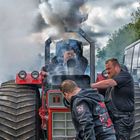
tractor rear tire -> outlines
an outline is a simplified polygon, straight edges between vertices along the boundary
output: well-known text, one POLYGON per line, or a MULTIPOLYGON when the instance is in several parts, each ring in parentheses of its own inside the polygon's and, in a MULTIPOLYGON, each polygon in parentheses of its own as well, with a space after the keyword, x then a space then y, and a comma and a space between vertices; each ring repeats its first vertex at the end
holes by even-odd
POLYGON ((40 125, 40 118, 38 114, 38 111, 41 103, 40 102, 40 96, 38 88, 34 86, 30 85, 17 85, 13 79, 12 81, 10 81, 3 83, 2 84, 0 88, 0 140, 39 140, 40 138, 40 134, 41 130, 40 125))

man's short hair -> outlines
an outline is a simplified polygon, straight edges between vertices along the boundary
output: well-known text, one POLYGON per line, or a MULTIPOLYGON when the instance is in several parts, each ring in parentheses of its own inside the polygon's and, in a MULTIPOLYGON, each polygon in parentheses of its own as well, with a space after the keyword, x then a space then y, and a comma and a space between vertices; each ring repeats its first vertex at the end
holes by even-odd
POLYGON ((66 93, 73 92, 77 86, 76 82, 75 82, 72 80, 65 80, 61 83, 60 88, 60 89, 63 93, 66 92, 66 93))
POLYGON ((107 64, 108 62, 112 62, 114 66, 118 65, 120 67, 119 61, 115 58, 111 58, 109 59, 104 63, 107 64))

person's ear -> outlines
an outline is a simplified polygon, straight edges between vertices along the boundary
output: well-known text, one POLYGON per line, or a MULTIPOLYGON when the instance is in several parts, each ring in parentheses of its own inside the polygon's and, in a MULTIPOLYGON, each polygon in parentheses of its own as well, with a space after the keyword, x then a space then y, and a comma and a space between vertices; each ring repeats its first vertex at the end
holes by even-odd
POLYGON ((119 66, 115 66, 115 70, 118 72, 120 69, 120 67, 119 66))

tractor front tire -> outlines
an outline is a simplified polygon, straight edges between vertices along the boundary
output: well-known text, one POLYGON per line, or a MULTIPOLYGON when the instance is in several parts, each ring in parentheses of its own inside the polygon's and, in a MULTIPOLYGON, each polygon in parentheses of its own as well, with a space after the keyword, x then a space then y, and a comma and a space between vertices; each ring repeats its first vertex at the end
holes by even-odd
POLYGON ((39 140, 40 138, 40 134, 41 130, 40 125, 40 119, 38 114, 38 110, 40 106, 40 96, 38 88, 34 86, 30 85, 17 85, 13 79, 12 81, 10 81, 3 83, 2 84, 0 88, 0 140, 39 140))

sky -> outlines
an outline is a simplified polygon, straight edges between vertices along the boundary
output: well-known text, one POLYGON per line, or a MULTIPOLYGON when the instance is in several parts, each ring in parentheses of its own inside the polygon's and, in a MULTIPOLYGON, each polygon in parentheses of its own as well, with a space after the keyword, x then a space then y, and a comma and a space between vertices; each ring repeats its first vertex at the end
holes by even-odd
MULTIPOLYGON (((132 17, 131 16, 132 12, 136 10, 139 5, 139 1, 137 0, 114 0, 110 1, 106 0, 69 0, 69 2, 65 0, 58 0, 60 1, 54 0, 49 0, 47 4, 42 2, 39 7, 40 11, 40 12, 46 23, 50 24, 54 28, 48 28, 46 37, 48 35, 52 36, 51 32, 53 35, 54 39, 56 34, 57 38, 59 35, 62 36, 60 33, 64 31, 61 21, 62 17, 65 21, 74 21, 72 22, 65 22, 71 30, 74 27, 81 27, 92 37, 96 40, 96 43, 98 47, 104 47, 106 42, 107 41, 109 36, 116 30, 126 24, 130 22, 132 17), (53 9, 52 10, 48 8, 45 7, 50 7, 53 9), (76 7, 72 6, 74 5, 78 5, 76 7), (57 28, 60 30, 56 31, 56 29, 57 28), (49 9, 49 13, 47 10, 45 9, 49 9), (75 12, 70 12, 70 11, 74 11, 75 12), (79 18, 79 22, 77 21, 79 18), (54 18, 51 17, 56 17, 54 18), (82 21, 80 20, 83 19, 82 21)), ((45 32, 44 34, 44 39, 45 37, 45 32)))
POLYGON ((131 14, 136 10, 139 5, 139 1, 137 0, 81 0, 45 0, 40 0, 40 4, 38 0, 0 0, 0 83, 15 78, 16 73, 23 69, 27 71, 39 70, 43 64, 44 41, 51 36, 55 40, 63 39, 67 35, 63 35, 65 31, 65 28, 72 30, 72 29, 76 30, 80 27, 86 31, 95 41, 96 47, 104 47, 109 37, 113 32, 131 21, 131 14))
POLYGON ((94 1, 90 0, 92 1, 90 6, 91 8, 91 12, 89 13, 89 17, 87 21, 85 22, 90 26, 92 26, 92 31, 93 29, 94 33, 97 33, 98 37, 96 38, 97 40, 97 44, 101 47, 105 46, 104 44, 108 39, 108 38, 116 29, 117 31, 119 27, 120 28, 124 25, 130 23, 132 18, 131 16, 132 12, 134 12, 139 6, 139 1, 137 0, 114 0, 110 1, 106 0, 96 0, 94 1), (93 6, 94 4, 95 6, 95 7, 93 6))

